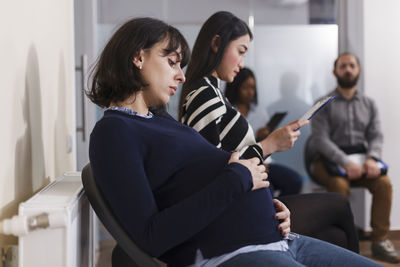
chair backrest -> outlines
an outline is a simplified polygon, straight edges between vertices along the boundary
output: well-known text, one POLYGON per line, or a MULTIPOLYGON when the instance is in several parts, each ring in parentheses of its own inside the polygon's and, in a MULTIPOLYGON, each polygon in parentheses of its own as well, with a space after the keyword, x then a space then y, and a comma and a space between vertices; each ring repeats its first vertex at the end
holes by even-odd
POLYGON ((304 148, 304 164, 306 171, 310 178, 313 178, 312 163, 315 158, 315 154, 310 148, 310 144, 312 141, 312 139, 310 135, 306 141, 304 148))
POLYGON ((122 249, 138 266, 153 267, 159 267, 160 265, 151 257, 138 247, 123 228, 110 208, 97 185, 92 173, 90 162, 82 169, 82 179, 84 190, 92 207, 100 220, 122 249))

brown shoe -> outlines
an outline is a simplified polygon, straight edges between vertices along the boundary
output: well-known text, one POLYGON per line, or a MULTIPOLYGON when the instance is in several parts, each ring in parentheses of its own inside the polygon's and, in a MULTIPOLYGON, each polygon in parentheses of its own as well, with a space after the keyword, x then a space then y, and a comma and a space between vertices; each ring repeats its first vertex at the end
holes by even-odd
POLYGON ((400 263, 400 258, 392 243, 389 239, 385 239, 385 240, 377 242, 373 242, 371 246, 372 254, 376 259, 392 263, 400 263))

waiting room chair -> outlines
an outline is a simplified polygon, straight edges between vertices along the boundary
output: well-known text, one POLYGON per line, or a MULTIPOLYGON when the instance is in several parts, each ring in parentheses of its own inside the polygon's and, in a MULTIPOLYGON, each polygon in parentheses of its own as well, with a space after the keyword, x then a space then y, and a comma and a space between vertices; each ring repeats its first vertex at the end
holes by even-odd
POLYGON ((112 267, 160 267, 160 265, 151 257, 139 248, 123 228, 114 214, 108 205, 97 185, 92 173, 90 162, 82 169, 82 179, 84 190, 93 209, 102 223, 112 236, 116 240, 117 244, 114 248, 112 254, 112 267))
MULTIPOLYGON (((359 240, 358 235, 354 236, 352 232, 345 233, 340 229, 334 229, 334 227, 331 227, 330 232, 323 235, 320 239, 340 246, 351 250, 359 254, 359 240), (346 235, 349 239, 348 240, 344 239, 346 235)), ((317 182, 314 177, 312 164, 316 157, 316 152, 311 149, 310 143, 313 141, 310 135, 305 143, 304 150, 304 164, 306 171, 312 182, 314 186, 314 191, 327 192, 325 187, 317 182)), ((353 222, 355 229, 356 227, 354 220, 355 216, 353 211, 351 210, 352 215, 349 219, 353 222)), ((347 197, 347 202, 351 207, 351 201, 347 197)), ((333 194, 338 194, 337 192, 333 194)), ((354 211, 357 212, 357 210, 354 211)))

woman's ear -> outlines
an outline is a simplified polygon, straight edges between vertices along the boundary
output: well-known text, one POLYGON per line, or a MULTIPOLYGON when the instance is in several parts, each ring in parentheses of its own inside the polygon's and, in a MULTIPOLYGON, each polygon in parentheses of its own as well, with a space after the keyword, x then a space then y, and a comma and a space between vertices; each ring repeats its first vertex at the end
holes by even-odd
POLYGON ((141 50, 138 55, 135 56, 132 61, 133 63, 138 69, 142 69, 144 60, 144 52, 145 51, 141 50))
POLYGON ((218 51, 218 49, 220 45, 220 37, 219 35, 215 35, 212 40, 211 43, 211 48, 214 53, 217 53, 218 51))

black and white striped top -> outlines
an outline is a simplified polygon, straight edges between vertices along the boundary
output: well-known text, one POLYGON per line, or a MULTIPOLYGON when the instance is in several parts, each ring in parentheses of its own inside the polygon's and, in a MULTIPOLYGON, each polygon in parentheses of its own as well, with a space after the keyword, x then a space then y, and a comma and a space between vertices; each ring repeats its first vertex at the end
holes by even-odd
POLYGON ((258 157, 263 162, 263 155, 261 145, 256 143, 253 130, 247 121, 229 102, 223 95, 219 88, 219 80, 212 76, 204 77, 193 85, 197 89, 188 94, 184 102, 181 122, 193 128, 201 134, 206 139, 217 147, 230 152, 239 151, 242 158, 247 158, 258 157))

